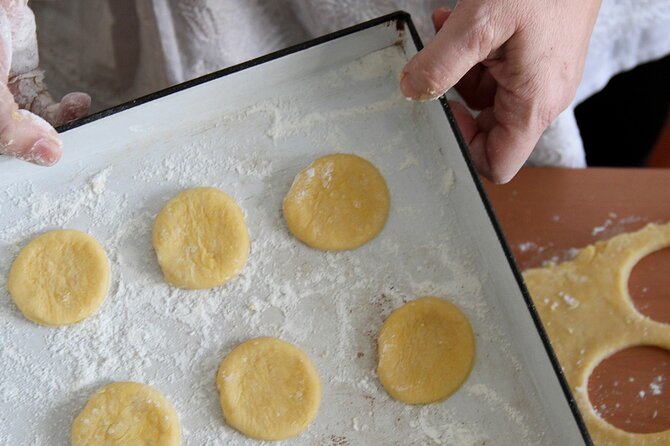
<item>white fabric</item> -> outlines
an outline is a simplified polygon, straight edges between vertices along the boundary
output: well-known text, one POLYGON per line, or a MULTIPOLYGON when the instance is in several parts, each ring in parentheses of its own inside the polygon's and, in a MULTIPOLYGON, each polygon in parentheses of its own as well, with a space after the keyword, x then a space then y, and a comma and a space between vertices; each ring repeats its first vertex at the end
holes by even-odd
MULTIPOLYGON (((32 13, 31 15, 29 10, 24 14, 14 14, 14 26, 10 26, 8 22, 3 21, 2 26, 5 32, 11 28, 11 40, 12 49, 10 54, 12 54, 9 75, 11 77, 19 73, 24 73, 32 70, 36 68, 38 63, 38 58, 37 49, 34 44, 35 24, 32 13)), ((6 41, 6 36, 2 35, 3 41, 6 41)), ((15 10, 21 7, 15 6, 15 10)), ((1 13, 5 14, 4 8, 1 13)))
MULTIPOLYGON (((437 6, 455 2, 435 0, 272 0, 31 0, 30 6, 35 10, 42 65, 47 71, 47 80, 57 97, 66 91, 79 90, 92 94, 94 109, 105 108, 133 98, 287 46, 332 31, 400 9, 410 12, 424 42, 433 36, 430 13, 437 6)), ((592 38, 583 79, 572 107, 563 112, 544 134, 529 160, 531 164, 580 167, 585 165, 584 151, 573 112, 574 106, 603 87, 614 74, 670 53, 670 0, 604 0, 592 38)))
POLYGON ((583 146, 574 114, 574 107, 587 98, 602 89, 614 75, 632 68, 638 65, 670 54, 670 0, 603 0, 600 12, 592 35, 582 81, 577 91, 573 104, 564 111, 545 132, 528 160, 528 164, 573 167, 585 167, 586 163, 583 146))

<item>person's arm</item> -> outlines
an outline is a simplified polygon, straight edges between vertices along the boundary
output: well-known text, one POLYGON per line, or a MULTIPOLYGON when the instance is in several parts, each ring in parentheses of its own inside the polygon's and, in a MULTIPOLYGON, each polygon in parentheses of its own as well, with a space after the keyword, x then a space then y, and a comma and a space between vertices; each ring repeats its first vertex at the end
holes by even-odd
POLYGON ((38 59, 34 17, 25 0, 0 0, 0 154, 14 156, 33 163, 46 166, 55 164, 62 155, 62 144, 52 124, 59 125, 87 114, 90 106, 90 97, 83 93, 73 93, 66 95, 60 103, 54 103, 43 82, 43 74, 37 69, 38 59))
POLYGON ((468 140, 472 157, 480 173, 497 183, 505 183, 512 178, 527 159, 544 130, 572 101, 581 78, 591 33, 600 7, 600 0, 508 0, 461 0, 452 11, 441 7, 433 12, 434 25, 438 31, 434 39, 404 67, 401 83, 403 94, 409 98, 427 100, 437 98, 454 85, 470 108, 480 111, 475 119, 464 109, 456 109, 455 113, 464 134, 468 140))

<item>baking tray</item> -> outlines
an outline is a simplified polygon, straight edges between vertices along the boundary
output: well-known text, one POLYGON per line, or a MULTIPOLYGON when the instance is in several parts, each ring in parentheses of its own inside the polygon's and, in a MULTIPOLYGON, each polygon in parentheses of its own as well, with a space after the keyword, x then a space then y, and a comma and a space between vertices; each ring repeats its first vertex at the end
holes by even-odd
POLYGON ((323 380, 323 399, 318 417, 303 435, 285 444, 324 445, 590 445, 588 435, 497 224, 446 102, 409 102, 400 95, 397 76, 405 62, 422 46, 408 14, 398 12, 177 86, 94 115, 61 128, 66 154, 57 166, 47 169, 8 159, 0 159, 0 286, 0 409, 0 445, 69 445, 69 426, 94 389, 114 380, 137 380, 157 387, 175 404, 182 420, 184 445, 257 444, 224 424, 213 379, 220 360, 239 342, 255 336, 276 336, 298 345, 314 360, 323 380), (478 344, 474 370, 462 389, 443 403, 411 407, 389 399, 376 378, 376 335, 385 317, 404 302, 423 295, 445 296, 460 306, 471 320, 478 344), (281 202, 296 173, 318 156, 335 152, 357 153, 380 167, 393 197, 390 219, 378 238, 356 250, 335 253, 312 250, 290 236, 281 217, 281 202), (175 290, 164 283, 150 243, 153 219, 168 198, 191 186, 216 186, 235 197, 245 212, 252 242, 250 261, 239 276, 224 287, 199 291, 175 290), (11 302, 3 284, 13 258, 31 237, 53 228, 76 228, 92 234, 104 245, 111 259, 113 279, 109 297, 96 315, 73 327, 42 328, 25 320, 11 302))

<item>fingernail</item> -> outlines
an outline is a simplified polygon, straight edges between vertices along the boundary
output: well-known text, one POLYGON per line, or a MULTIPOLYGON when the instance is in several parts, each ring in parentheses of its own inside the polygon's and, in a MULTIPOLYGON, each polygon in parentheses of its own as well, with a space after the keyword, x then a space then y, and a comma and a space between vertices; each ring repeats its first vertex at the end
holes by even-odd
POLYGON ((436 91, 429 89, 422 89, 416 85, 410 72, 403 70, 401 76, 400 87, 403 94, 406 98, 410 100, 427 101, 437 99, 440 95, 436 91))
POLYGON ((62 142, 56 139, 46 138, 42 138, 35 142, 31 149, 24 153, 20 158, 41 166, 50 166, 56 163, 60 158, 62 154, 62 142))
POLYGON ((401 91, 406 98, 411 99, 417 98, 418 94, 411 82, 409 74, 406 70, 403 70, 401 74, 400 85, 401 91))

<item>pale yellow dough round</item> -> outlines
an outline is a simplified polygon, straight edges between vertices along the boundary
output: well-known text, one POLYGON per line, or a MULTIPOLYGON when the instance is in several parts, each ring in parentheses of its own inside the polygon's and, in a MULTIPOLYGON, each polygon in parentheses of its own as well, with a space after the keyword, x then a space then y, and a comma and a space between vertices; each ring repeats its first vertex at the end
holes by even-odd
POLYGON ((7 281, 7 288, 12 299, 26 318, 36 323, 51 326, 67 325, 79 322, 93 313, 101 306, 109 290, 110 278, 110 264, 104 249, 94 238, 83 232, 72 230, 54 230, 43 234, 35 238, 22 249, 12 265, 7 281))
POLYGON ((281 440, 296 436, 305 430, 317 415, 321 397, 321 383, 316 368, 306 355, 299 349, 293 345, 277 339, 265 337, 246 341, 235 348, 221 363, 216 380, 220 395, 220 401, 226 423, 251 438, 262 440, 281 440))
POLYGON ((204 289, 222 285, 237 275, 247 262, 250 250, 249 235, 242 210, 230 196, 215 188, 202 187, 183 191, 169 201, 156 217, 153 229, 153 245, 166 281, 177 287, 189 289, 204 289))
POLYGON ((102 387, 93 395, 79 415, 74 420, 71 432, 71 446, 179 446, 181 442, 181 432, 179 420, 174 407, 161 393, 149 386, 133 382, 117 382, 102 387))
POLYGON ((377 168, 368 161, 358 156, 349 154, 334 154, 317 159, 297 175, 283 202, 283 213, 289 229, 294 236, 309 246, 322 250, 346 250, 356 248, 375 238, 382 230, 388 218, 390 203, 390 196, 385 180, 377 168))
POLYGON ((380 380, 387 392, 396 400, 411 404, 426 404, 441 401, 452 395, 465 381, 472 370, 475 354, 475 342, 473 332, 468 319, 456 306, 443 299, 435 297, 423 297, 408 303, 397 309, 386 319, 381 330, 378 341, 378 350, 379 360, 377 372, 380 380))

